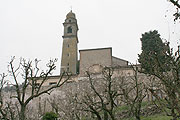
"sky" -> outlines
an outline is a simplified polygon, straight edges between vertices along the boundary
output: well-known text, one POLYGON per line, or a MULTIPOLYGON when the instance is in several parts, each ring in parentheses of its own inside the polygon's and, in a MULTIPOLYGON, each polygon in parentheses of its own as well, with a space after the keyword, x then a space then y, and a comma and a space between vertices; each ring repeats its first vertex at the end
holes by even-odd
POLYGON ((62 37, 63 33, 63 23, 68 12, 72 9, 76 16, 79 28, 78 35, 79 42, 78 46, 79 50, 84 49, 102 48, 107 47, 112 47, 112 52, 114 56, 127 60, 133 63, 137 63, 138 56, 141 52, 141 44, 140 39, 142 34, 151 30, 158 30, 161 35, 161 37, 171 42, 171 46, 177 46, 179 44, 180 32, 180 27, 179 23, 174 24, 172 14, 175 10, 173 5, 165 0, 90 0, 0 0, 0 73, 7 72, 7 66, 12 56, 15 56, 17 62, 21 57, 23 58, 33 60, 37 58, 42 61, 40 67, 43 68, 50 58, 58 58, 57 68, 54 74, 59 74, 63 39, 62 37))

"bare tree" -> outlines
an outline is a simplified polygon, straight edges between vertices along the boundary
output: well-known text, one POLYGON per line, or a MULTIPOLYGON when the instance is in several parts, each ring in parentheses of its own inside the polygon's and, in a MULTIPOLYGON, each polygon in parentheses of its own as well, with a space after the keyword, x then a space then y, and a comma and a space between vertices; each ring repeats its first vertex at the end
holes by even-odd
POLYGON ((121 99, 129 108, 129 116, 133 116, 138 120, 140 120, 141 113, 142 103, 147 94, 147 91, 144 82, 147 78, 147 76, 141 75, 139 75, 138 65, 131 65, 131 67, 133 70, 133 75, 131 76, 124 76, 120 78, 121 80, 120 79, 121 84, 119 86, 121 92, 122 92, 121 94, 123 98, 121 99))
POLYGON ((3 109, 4 106, 3 95, 2 91, 3 92, 4 85, 8 82, 5 80, 5 78, 7 75, 6 76, 3 72, 3 74, 0 74, 0 118, 3 119, 7 120, 8 119, 7 116, 7 111, 4 107, 3 109))
POLYGON ((42 89, 42 87, 45 81, 48 80, 49 75, 51 75, 53 71, 56 67, 55 64, 57 60, 58 59, 50 60, 49 63, 45 66, 47 66, 47 70, 45 71, 40 71, 39 67, 38 69, 38 64, 39 62, 36 58, 34 62, 32 61, 27 61, 24 59, 20 59, 20 63, 18 67, 16 68, 15 69, 14 63, 15 57, 13 57, 10 62, 9 65, 9 71, 13 79, 15 84, 11 84, 16 88, 16 94, 13 96, 12 97, 17 99, 18 102, 20 106, 19 115, 19 120, 25 120, 26 118, 26 108, 30 101, 31 101, 35 98, 44 94, 50 94, 50 91, 54 89, 63 85, 70 77, 69 73, 68 75, 67 73, 65 79, 63 79, 63 77, 65 74, 66 73, 61 74, 59 80, 56 85, 53 85, 44 89, 42 89), (20 74, 23 80, 23 84, 21 85, 19 84, 20 78, 19 79, 19 74, 20 74), (26 93, 29 88, 30 92, 31 90, 30 95, 27 95, 26 93), (38 81, 40 77, 43 80, 40 82, 38 81), (33 67, 33 65, 34 63, 34 66, 36 67, 33 67), (38 76, 39 74, 39 78, 38 76))
POLYGON ((47 99, 48 103, 51 105, 52 109, 52 111, 53 111, 60 116, 61 119, 68 120, 80 120, 81 118, 81 113, 83 113, 79 111, 79 108, 81 107, 78 106, 76 99, 77 101, 76 97, 76 93, 74 94, 69 91, 66 92, 64 97, 61 96, 56 94, 57 95, 54 95, 51 97, 47 99))
MULTIPOLYGON (((143 81, 147 79, 147 75, 139 75, 140 73, 138 71, 138 66, 133 66, 129 68, 133 70, 133 75, 127 76, 122 74, 118 72, 114 73, 114 72, 116 68, 110 68, 108 67, 104 68, 101 74, 92 74, 89 72, 87 72, 87 77, 82 80, 77 82, 67 83, 65 84, 71 86, 71 89, 63 89, 65 95, 66 96, 62 97, 64 95, 58 96, 59 94, 49 98, 48 101, 55 112, 59 114, 59 117, 60 115, 62 119, 72 120, 71 119, 79 120, 84 118, 89 119, 106 120, 110 120, 108 119, 114 120, 118 119, 120 113, 121 112, 117 110, 123 105, 120 103, 126 103, 129 109, 129 116, 135 116, 138 120, 140 119, 141 111, 141 106, 143 101, 146 96, 147 92, 143 81)), ((65 87, 70 88, 67 86, 62 86, 65 87)))
POLYGON ((167 82, 166 84, 162 83, 161 79, 159 85, 157 85, 152 88, 148 88, 148 89, 151 93, 153 95, 154 99, 153 101, 156 106, 161 110, 166 113, 167 116, 172 116, 173 118, 173 120, 176 120, 180 118, 180 114, 179 109, 180 104, 179 99, 180 101, 178 90, 179 92, 179 87, 176 86, 171 83, 170 85, 169 83, 171 79, 167 78, 169 79, 163 79, 168 81, 167 82))
MULTIPOLYGON (((165 111, 168 116, 172 116, 173 118, 173 120, 176 120, 180 118, 180 101, 179 103, 180 97, 180 64, 180 60, 179 49, 173 56, 172 50, 169 56, 171 56, 172 59, 168 61, 169 67, 170 65, 170 70, 166 72, 162 72, 156 71, 154 74, 159 80, 161 84, 161 88, 160 91, 165 95, 161 97, 159 95, 159 91, 157 88, 151 89, 149 89, 152 94, 157 100, 159 104, 159 108, 160 108, 164 111, 165 111), (168 109, 170 110, 167 110, 168 109)), ((160 65, 161 68, 161 62, 160 64, 157 58, 157 63, 155 63, 160 65)))
POLYGON ((177 10, 173 15, 175 17, 174 20, 175 21, 179 19, 180 19, 180 10, 179 12, 180 8, 180 1, 178 0, 167 0, 170 2, 175 6, 177 10))
POLYGON ((81 110, 89 112, 95 116, 96 116, 96 119, 100 120, 104 119, 105 120, 111 119, 112 120, 116 120, 115 113, 115 111, 114 111, 117 106, 116 102, 117 98, 119 95, 118 91, 115 86, 115 79, 113 79, 113 68, 107 67, 106 66, 103 70, 101 76, 102 74, 101 78, 97 78, 92 75, 88 72, 87 73, 89 84, 90 88, 88 93, 88 91, 85 92, 81 99, 79 104, 83 105, 85 107, 81 110), (103 112, 103 116, 102 114, 103 112))

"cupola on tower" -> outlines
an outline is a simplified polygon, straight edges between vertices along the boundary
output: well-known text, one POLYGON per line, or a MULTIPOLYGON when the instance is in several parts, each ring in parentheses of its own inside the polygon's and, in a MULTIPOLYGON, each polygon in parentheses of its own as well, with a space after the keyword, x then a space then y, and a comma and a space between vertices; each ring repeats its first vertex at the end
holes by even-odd
POLYGON ((78 45, 77 47, 78 42, 78 38, 77 34, 78 30, 77 20, 75 15, 72 11, 72 9, 66 16, 65 22, 63 23, 64 29, 63 41, 62 53, 61 62, 61 73, 65 71, 68 72, 69 72, 73 74, 77 74, 77 70, 78 54, 78 45))

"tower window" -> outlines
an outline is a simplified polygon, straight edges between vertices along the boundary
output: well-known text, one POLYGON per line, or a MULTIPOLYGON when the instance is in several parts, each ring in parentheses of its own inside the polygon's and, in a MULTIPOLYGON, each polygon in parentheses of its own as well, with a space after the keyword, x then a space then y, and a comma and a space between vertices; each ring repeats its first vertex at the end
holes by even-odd
POLYGON ((71 22, 71 20, 68 21, 71 22))
POLYGON ((67 63, 67 66, 69 66, 69 63, 67 63))
POLYGON ((69 52, 67 55, 68 56, 70 56, 69 52))
POLYGON ((69 28, 68 26, 67 33, 72 33, 72 27, 70 26, 69 28))
POLYGON ((69 49, 69 44, 67 46, 69 49))

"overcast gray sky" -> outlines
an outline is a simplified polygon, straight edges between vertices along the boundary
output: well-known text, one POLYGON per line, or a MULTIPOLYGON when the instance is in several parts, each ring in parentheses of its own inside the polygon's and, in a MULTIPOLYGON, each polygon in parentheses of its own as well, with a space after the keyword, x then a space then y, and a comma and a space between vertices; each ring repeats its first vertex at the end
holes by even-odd
POLYGON ((172 43, 177 44, 177 38, 180 38, 179 24, 174 25, 171 14, 174 10, 173 6, 165 0, 0 0, 0 64, 0 73, 7 71, 7 64, 10 60, 11 56, 16 56, 17 59, 21 57, 28 59, 33 59, 37 58, 42 60, 43 62, 47 62, 51 58, 58 58, 57 69, 55 74, 59 74, 63 38, 62 40, 63 31, 63 27, 62 23, 64 22, 66 15, 70 10, 72 5, 72 9, 75 14, 78 21, 79 30, 78 34, 79 40, 78 49, 86 49, 108 47, 112 47, 114 56, 127 60, 131 62, 135 63, 138 57, 137 56, 141 51, 141 44, 140 40, 141 34, 147 31, 157 29, 162 37, 168 39, 170 38, 172 43))

